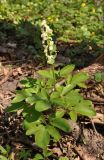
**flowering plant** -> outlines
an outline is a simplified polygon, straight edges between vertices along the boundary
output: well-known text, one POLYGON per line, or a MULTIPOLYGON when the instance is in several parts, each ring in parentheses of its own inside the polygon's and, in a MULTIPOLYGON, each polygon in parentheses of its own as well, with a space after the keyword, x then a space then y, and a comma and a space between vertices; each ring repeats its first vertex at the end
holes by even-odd
POLYGON ((47 59, 47 63, 50 64, 54 64, 55 59, 57 55, 56 46, 53 40, 52 39, 53 33, 52 29, 49 29, 51 28, 47 25, 46 20, 43 20, 41 24, 41 30, 42 34, 41 34, 43 49, 44 47, 44 52, 47 59))

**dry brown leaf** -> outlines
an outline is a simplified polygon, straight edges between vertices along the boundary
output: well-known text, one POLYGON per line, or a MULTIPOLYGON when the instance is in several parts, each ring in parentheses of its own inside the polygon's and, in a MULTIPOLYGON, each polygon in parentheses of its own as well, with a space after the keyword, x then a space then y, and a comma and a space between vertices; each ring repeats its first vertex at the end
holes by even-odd
POLYGON ((6 77, 9 73, 9 69, 7 68, 3 68, 3 72, 6 77))
POLYGON ((17 71, 18 73, 22 75, 23 73, 20 66, 19 68, 18 66, 17 71))
POLYGON ((51 150, 54 154, 57 154, 59 158, 62 154, 63 154, 61 150, 59 149, 61 148, 55 147, 51 150))
POLYGON ((18 72, 17 71, 13 71, 13 76, 17 76, 18 74, 18 72))
POLYGON ((3 99, 4 97, 4 96, 1 92, 0 94, 0 98, 3 99))

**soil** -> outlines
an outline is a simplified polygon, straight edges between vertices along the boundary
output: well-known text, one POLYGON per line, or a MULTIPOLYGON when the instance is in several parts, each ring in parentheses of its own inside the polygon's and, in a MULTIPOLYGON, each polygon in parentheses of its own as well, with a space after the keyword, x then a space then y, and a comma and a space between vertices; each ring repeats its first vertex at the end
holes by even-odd
MULTIPOLYGON (((0 46, 0 144, 4 146, 8 144, 11 146, 11 155, 15 160, 19 160, 18 156, 18 152, 20 152, 22 148, 26 149, 31 151, 31 155, 42 151, 38 147, 34 145, 32 137, 27 137, 22 127, 22 122, 23 120, 20 113, 5 113, 5 109, 10 105, 11 101, 15 95, 15 89, 21 89, 20 80, 24 79, 24 78, 29 76, 34 77, 36 76, 36 71, 42 67, 38 62, 34 60, 32 55, 28 53, 23 49, 18 49, 15 43, 11 43, 8 47, 8 44, 0 46)), ((70 124, 72 128, 72 132, 69 134, 62 134, 62 138, 57 144, 53 144, 49 146, 50 150, 54 153, 54 157, 50 157, 50 160, 53 159, 53 160, 57 157, 64 156, 68 156, 70 160, 104 160, 104 82, 96 83, 93 80, 87 83, 91 86, 87 89, 82 90, 82 93, 87 99, 91 99, 98 114, 93 119, 89 119, 84 117, 79 117, 77 124, 69 120, 69 124, 70 124), (99 88, 100 85, 100 90, 99 88)), ((102 59, 104 60, 104 54, 96 61, 91 57, 85 57, 86 61, 89 62, 88 67, 82 69, 81 65, 81 70, 89 73, 93 75, 91 71, 91 66, 93 71, 96 65, 95 73, 98 66, 102 66, 97 70, 103 72, 104 72, 104 65, 102 59)), ((63 61, 70 64, 70 58, 63 56, 62 51, 63 47, 59 46, 61 54, 61 56, 59 55, 57 59, 57 63, 63 63, 63 61)), ((81 56, 79 60, 80 62, 82 57, 81 56)), ((77 59, 75 57, 74 61, 77 59)), ((63 48, 66 49, 66 47, 63 48)), ((31 158, 28 159, 31 160, 31 158)), ((79 69, 80 71, 80 66, 79 69)))

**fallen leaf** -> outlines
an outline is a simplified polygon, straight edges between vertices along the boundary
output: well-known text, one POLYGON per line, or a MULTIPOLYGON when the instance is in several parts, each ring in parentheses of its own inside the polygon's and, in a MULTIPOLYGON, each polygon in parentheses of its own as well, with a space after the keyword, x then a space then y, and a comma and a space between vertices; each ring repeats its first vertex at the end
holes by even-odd
POLYGON ((62 154, 63 154, 61 150, 59 149, 61 148, 56 147, 51 150, 53 153, 58 155, 59 158, 62 154))
POLYGON ((18 73, 22 75, 23 73, 20 66, 19 68, 18 66, 17 71, 18 73))

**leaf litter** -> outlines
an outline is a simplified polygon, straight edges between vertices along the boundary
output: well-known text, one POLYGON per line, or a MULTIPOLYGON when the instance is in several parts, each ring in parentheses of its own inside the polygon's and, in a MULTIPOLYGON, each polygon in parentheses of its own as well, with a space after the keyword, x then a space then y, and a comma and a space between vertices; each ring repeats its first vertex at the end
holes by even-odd
MULTIPOLYGON (((37 62, 36 65, 31 57, 30 59, 31 55, 27 60, 28 61, 17 61, 16 57, 12 59, 14 63, 15 61, 15 65, 9 66, 11 65, 6 65, 12 60, 7 57, 7 60, 6 57, 6 50, 5 52, 5 65, 1 62, 0 69, 0 144, 4 146, 7 144, 11 146, 12 148, 11 155, 12 159, 18 160, 17 156, 19 151, 24 148, 28 150, 32 150, 32 154, 34 153, 41 152, 41 151, 33 142, 33 137, 29 137, 25 136, 25 133, 22 127, 22 123, 23 119, 21 116, 21 111, 20 114, 12 113, 6 113, 5 110, 10 104, 11 100, 15 95, 15 90, 17 89, 21 89, 20 80, 23 79, 28 76, 32 76, 32 77, 36 76, 36 72, 34 72, 38 69, 37 62)), ((103 160, 104 158, 104 135, 103 131, 104 127, 104 123, 103 119, 104 111, 102 108, 104 107, 104 103, 100 103, 100 101, 96 102, 97 101, 93 101, 95 104, 95 108, 97 111, 97 117, 92 119, 95 124, 95 126, 97 130, 97 135, 95 132, 92 126, 91 121, 87 118, 79 118, 77 124, 69 120, 69 124, 70 123, 72 128, 72 132, 69 134, 63 134, 62 132, 62 137, 60 141, 58 143, 54 143, 49 146, 50 150, 53 152, 56 157, 65 156, 66 156, 71 160, 103 160), (101 119, 99 123, 98 124, 98 119, 101 119)), ((91 84, 91 88, 85 89, 81 93, 88 98, 88 95, 85 94, 89 92, 92 92, 95 88, 96 87, 91 84)), ((90 67, 89 65, 90 69, 85 69, 85 72, 90 70, 90 74, 91 72, 91 65, 90 67)), ((2 59, 2 56, 1 55, 1 60, 3 63, 2 59)), ((89 97, 90 99, 91 97, 91 93, 89 97)), ((31 160, 31 158, 28 159, 31 160)), ((49 158, 52 159, 54 158, 49 158)))

